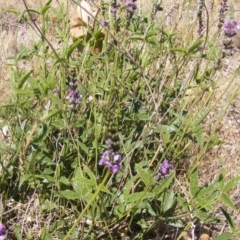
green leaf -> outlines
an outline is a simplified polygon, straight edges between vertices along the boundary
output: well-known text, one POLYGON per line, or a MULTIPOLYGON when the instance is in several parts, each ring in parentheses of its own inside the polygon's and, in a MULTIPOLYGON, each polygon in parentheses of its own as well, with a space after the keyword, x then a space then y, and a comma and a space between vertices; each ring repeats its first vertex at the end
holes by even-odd
POLYGON ((53 121, 52 124, 54 126, 58 129, 61 130, 65 129, 66 126, 64 122, 64 119, 57 119, 53 121))
POLYGON ((168 50, 176 52, 185 53, 186 55, 187 51, 187 50, 183 48, 171 48, 168 50))
POLYGON ((145 170, 138 164, 136 164, 136 168, 137 172, 139 175, 141 179, 144 183, 146 186, 150 186, 151 183, 153 183, 153 180, 150 172, 145 170))
POLYGON ((17 239, 18 240, 22 240, 22 238, 20 234, 21 230, 21 229, 19 225, 14 225, 14 230, 15 236, 17 239))
POLYGON ((226 171, 224 168, 221 174, 220 174, 218 179, 219 187, 220 192, 222 193, 224 188, 225 182, 226 171))
POLYGON ((221 207, 221 210, 225 217, 228 223, 231 228, 231 229, 234 233, 236 229, 236 227, 233 220, 229 214, 221 207))
POLYGON ((146 39, 153 36, 157 36, 159 34, 155 31, 148 31, 145 37, 146 39))
POLYGON ((41 232, 40 236, 40 240, 44 240, 45 239, 46 231, 46 227, 45 224, 41 232))
POLYGON ((230 240, 233 236, 233 234, 229 232, 225 232, 221 234, 217 237, 212 240, 230 240))
POLYGON ((56 180, 54 177, 47 175, 45 174, 47 173, 42 174, 44 175, 38 174, 33 175, 37 178, 42 179, 43 179, 43 182, 47 183, 51 182, 55 184, 56 180))
POLYGON ((31 74, 33 71, 34 70, 31 70, 27 72, 19 81, 17 88, 18 89, 22 88, 22 86, 23 86, 25 82, 31 74))
POLYGON ((63 197, 69 200, 75 200, 80 198, 81 196, 81 194, 77 192, 68 190, 64 190, 66 191, 60 191, 56 192, 58 193, 63 197))
POLYGON ((89 147, 88 147, 83 143, 78 140, 77 139, 77 144, 78 144, 80 149, 83 150, 87 155, 89 152, 89 147))
POLYGON ((7 9, 4 11, 11 13, 18 15, 19 15, 19 11, 15 9, 7 9))
POLYGON ((213 211, 213 203, 212 201, 208 201, 208 199, 206 198, 197 198, 197 201, 198 205, 205 209, 209 211, 213 211))
POLYGON ((81 183, 87 185, 91 187, 96 187, 96 182, 90 179, 88 179, 84 177, 77 177, 79 178, 74 178, 72 179, 73 183, 73 185, 75 192, 76 190, 76 188, 74 186, 76 186, 76 183, 81 183))
POLYGON ((66 185, 70 185, 70 183, 68 179, 66 177, 62 176, 61 175, 59 182, 62 183, 66 185))
POLYGON ((52 211, 52 210, 57 208, 57 207, 56 203, 52 202, 47 199, 48 200, 44 200, 46 201, 41 205, 41 209, 44 210, 52 211))
POLYGON ((43 16, 51 6, 50 5, 52 1, 53 0, 49 0, 45 5, 43 8, 43 10, 42 8, 40 12, 43 16))
POLYGON ((94 174, 92 172, 88 167, 87 165, 84 165, 84 169, 85 171, 88 175, 92 181, 96 182, 96 178, 94 174))
POLYGON ((35 240, 28 232, 24 231, 25 235, 27 240, 35 240))
MULTIPOLYGON (((135 40, 144 41, 145 39, 144 38, 139 36, 140 35, 134 35, 136 36, 132 36, 125 39, 125 42, 127 42, 130 40, 135 40)), ((127 44, 128 44, 129 43, 127 43, 127 44)))
POLYGON ((25 174, 21 176, 20 179, 19 186, 19 190, 21 188, 22 184, 30 178, 33 176, 30 174, 25 174))
POLYGON ((126 183, 123 189, 123 194, 124 198, 123 199, 126 203, 127 199, 127 197, 128 199, 130 194, 131 196, 131 190, 134 184, 134 182, 139 178, 137 178, 138 176, 136 175, 126 181, 126 183))
POLYGON ((67 52, 67 58, 68 60, 74 50, 79 46, 79 43, 80 45, 83 41, 83 39, 76 39, 78 40, 74 41, 74 43, 70 45, 70 46, 67 52))
POLYGON ((135 202, 144 200, 145 199, 150 199, 154 197, 155 195, 155 193, 143 191, 141 192, 131 193, 133 194, 129 195, 129 197, 127 199, 127 203, 135 202))
POLYGON ((60 98, 56 97, 54 94, 50 93, 48 93, 48 95, 55 104, 59 107, 61 107, 63 105, 60 98))
POLYGON ((31 96, 31 97, 35 96, 35 94, 33 90, 19 89, 20 90, 16 90, 15 93, 18 95, 25 95, 29 97, 31 96))
POLYGON ((178 128, 174 125, 161 125, 161 131, 163 132, 167 132, 172 133, 173 132, 177 132, 178 128))
POLYGON ((147 110, 140 110, 137 116, 137 119, 141 121, 145 121, 149 120, 149 116, 146 111, 147 110))
POLYGON ((205 118, 209 113, 210 111, 210 109, 206 109, 204 110, 198 114, 196 118, 194 119, 193 126, 198 126, 205 118))
POLYGON ((55 109, 51 111, 48 115, 41 118, 42 123, 43 122, 61 113, 62 111, 58 109, 55 109))
POLYGON ((236 210, 236 208, 232 202, 231 200, 226 194, 222 193, 220 196, 220 198, 226 206, 230 207, 231 209, 236 210))
POLYGON ((73 178, 72 180, 72 184, 74 191, 78 193, 82 196, 87 192, 85 191, 91 191, 91 188, 93 188, 88 186, 90 185, 85 186, 87 185, 82 182, 78 180, 80 179, 78 178, 73 178))
POLYGON ((40 235, 40 239, 38 240, 53 240, 52 236, 48 233, 47 234, 46 227, 45 225, 42 230, 40 235))
POLYGON ((218 190, 218 184, 216 183, 212 184, 211 184, 208 186, 205 185, 205 186, 200 187, 197 193, 196 197, 199 198, 205 197, 211 194, 212 196, 212 193, 218 190))
POLYGON ((165 213, 173 207, 176 199, 175 200, 175 195, 173 190, 169 190, 171 191, 165 193, 164 196, 162 205, 162 209, 164 213, 165 213))
POLYGON ((154 192, 158 195, 163 192, 163 191, 169 187, 173 180, 175 176, 175 174, 173 173, 168 177, 169 178, 165 180, 161 180, 159 184, 160 185, 155 186, 153 190, 153 192, 154 192))
POLYGON ((193 198, 194 197, 195 197, 199 189, 198 186, 198 170, 196 167, 191 174, 190 179, 190 192, 193 198))
POLYGON ((124 216, 125 210, 125 204, 120 204, 115 207, 114 208, 113 212, 114 210, 114 214, 115 214, 119 217, 117 218, 122 218, 123 214, 124 216))
POLYGON ((195 211, 194 213, 197 218, 204 222, 209 223, 217 223, 218 221, 219 220, 207 214, 206 211, 200 209, 200 210, 195 211))
POLYGON ((236 177, 232 179, 224 186, 223 191, 224 192, 226 193, 228 191, 236 187, 236 186, 240 184, 240 177, 236 177))
POLYGON ((193 134, 196 138, 197 142, 202 149, 204 144, 203 130, 199 127, 194 128, 196 129, 191 129, 193 130, 193 134))
POLYGON ((48 126, 45 124, 43 124, 36 132, 32 141, 36 143, 36 142, 40 142, 45 140, 48 136, 50 130, 48 130, 48 126))
POLYGON ((194 42, 192 46, 190 46, 187 52, 188 54, 197 52, 198 51, 199 51, 198 47, 202 44, 203 40, 199 40, 196 42, 194 42))
POLYGON ((24 17, 24 14, 27 12, 31 12, 35 13, 40 14, 40 12, 34 9, 29 8, 27 11, 26 9, 22 11, 18 18, 19 23, 24 17))

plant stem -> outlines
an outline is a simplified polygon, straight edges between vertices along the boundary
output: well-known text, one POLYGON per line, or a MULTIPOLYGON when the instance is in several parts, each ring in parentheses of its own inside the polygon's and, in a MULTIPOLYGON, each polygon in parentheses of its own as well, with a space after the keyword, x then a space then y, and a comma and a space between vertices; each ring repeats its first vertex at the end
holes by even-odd
POLYGON ((90 207, 91 205, 98 195, 102 188, 105 184, 107 181, 110 174, 110 170, 108 170, 103 180, 94 194, 88 203, 82 211, 81 213, 76 220, 73 225, 67 233, 63 240, 68 240, 69 238, 69 237, 77 225, 78 224, 85 213, 90 207))

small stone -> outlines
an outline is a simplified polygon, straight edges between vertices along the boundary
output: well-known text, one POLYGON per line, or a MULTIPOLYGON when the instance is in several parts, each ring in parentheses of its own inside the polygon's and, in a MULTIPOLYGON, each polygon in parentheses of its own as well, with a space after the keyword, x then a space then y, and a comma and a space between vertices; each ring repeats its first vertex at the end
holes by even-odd
POLYGON ((204 233, 202 235, 201 233, 200 240, 209 240, 210 238, 208 234, 204 233))

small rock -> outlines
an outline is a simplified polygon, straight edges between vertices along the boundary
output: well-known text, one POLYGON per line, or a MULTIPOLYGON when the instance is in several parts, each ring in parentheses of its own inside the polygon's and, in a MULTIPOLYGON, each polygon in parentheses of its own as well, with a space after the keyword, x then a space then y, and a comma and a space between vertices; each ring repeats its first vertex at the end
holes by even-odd
POLYGON ((200 240, 209 240, 210 239, 208 234, 204 233, 202 235, 201 233, 200 240))

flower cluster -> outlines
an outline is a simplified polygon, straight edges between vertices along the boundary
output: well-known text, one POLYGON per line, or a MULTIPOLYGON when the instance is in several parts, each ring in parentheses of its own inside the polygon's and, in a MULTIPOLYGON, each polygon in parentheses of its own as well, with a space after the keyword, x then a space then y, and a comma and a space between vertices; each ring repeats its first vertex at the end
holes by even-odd
POLYGON ((204 7, 202 0, 200 0, 198 14, 198 25, 199 23, 198 31, 197 31, 200 36, 202 36, 204 27, 203 22, 203 15, 202 17, 203 13, 203 5, 204 7))
POLYGON ((224 33, 226 37, 230 37, 230 38, 236 35, 237 33, 240 29, 240 23, 238 21, 234 20, 229 20, 223 25, 224 27, 224 33))
POLYGON ((126 0, 125 5, 128 12, 133 13, 136 11, 137 7, 137 0, 126 0))
POLYGON ((108 26, 110 21, 108 20, 110 19, 104 19, 100 22, 100 26, 105 27, 107 27, 108 26))
POLYGON ((7 234, 6 229, 4 225, 5 224, 0 223, 0 240, 6 240, 6 232, 7 234))
POLYGON ((225 22, 223 26, 224 28, 223 49, 222 47, 222 58, 224 58, 226 56, 231 56, 236 52, 236 48, 234 46, 234 40, 233 42, 234 37, 240 30, 240 24, 238 21, 234 20, 229 20, 225 22))
POLYGON ((111 6, 110 11, 111 13, 116 14, 117 13, 117 9, 122 6, 121 5, 119 2, 118 4, 116 4, 111 6))
POLYGON ((99 161, 99 165, 104 166, 111 170, 114 174, 118 172, 121 169, 122 165, 122 157, 119 152, 120 148, 120 144, 118 132, 117 123, 113 121, 113 117, 111 112, 108 108, 108 110, 105 109, 103 115, 105 119, 105 121, 107 132, 105 140, 105 143, 108 149, 104 151, 99 161))
POLYGON ((82 94, 77 90, 77 83, 74 81, 70 81, 69 84, 68 93, 66 97, 66 98, 70 104, 69 103, 69 108, 74 111, 78 110, 77 109, 78 104, 80 104, 80 99, 82 98, 82 94))
POLYGON ((224 14, 228 11, 229 7, 229 4, 228 6, 227 0, 222 0, 220 4, 219 15, 219 22, 218 27, 221 28, 224 22, 225 16, 227 14, 224 14))
MULTIPOLYGON (((122 158, 120 154, 111 150, 105 150, 102 155, 99 161, 99 165, 101 165, 105 166, 110 169, 113 173, 117 173, 120 169, 121 168, 121 164, 122 158)), ((107 146, 107 143, 106 144, 107 146)))
POLYGON ((156 173, 156 178, 159 179, 164 179, 168 178, 170 171, 174 169, 174 166, 169 160, 165 159, 161 164, 160 162, 159 169, 159 170, 157 174, 156 173))
POLYGON ((113 3, 110 9, 110 12, 114 14, 118 13, 117 12, 117 9, 122 6, 120 5, 122 4, 118 3, 116 5, 116 1, 115 3, 113 3))

